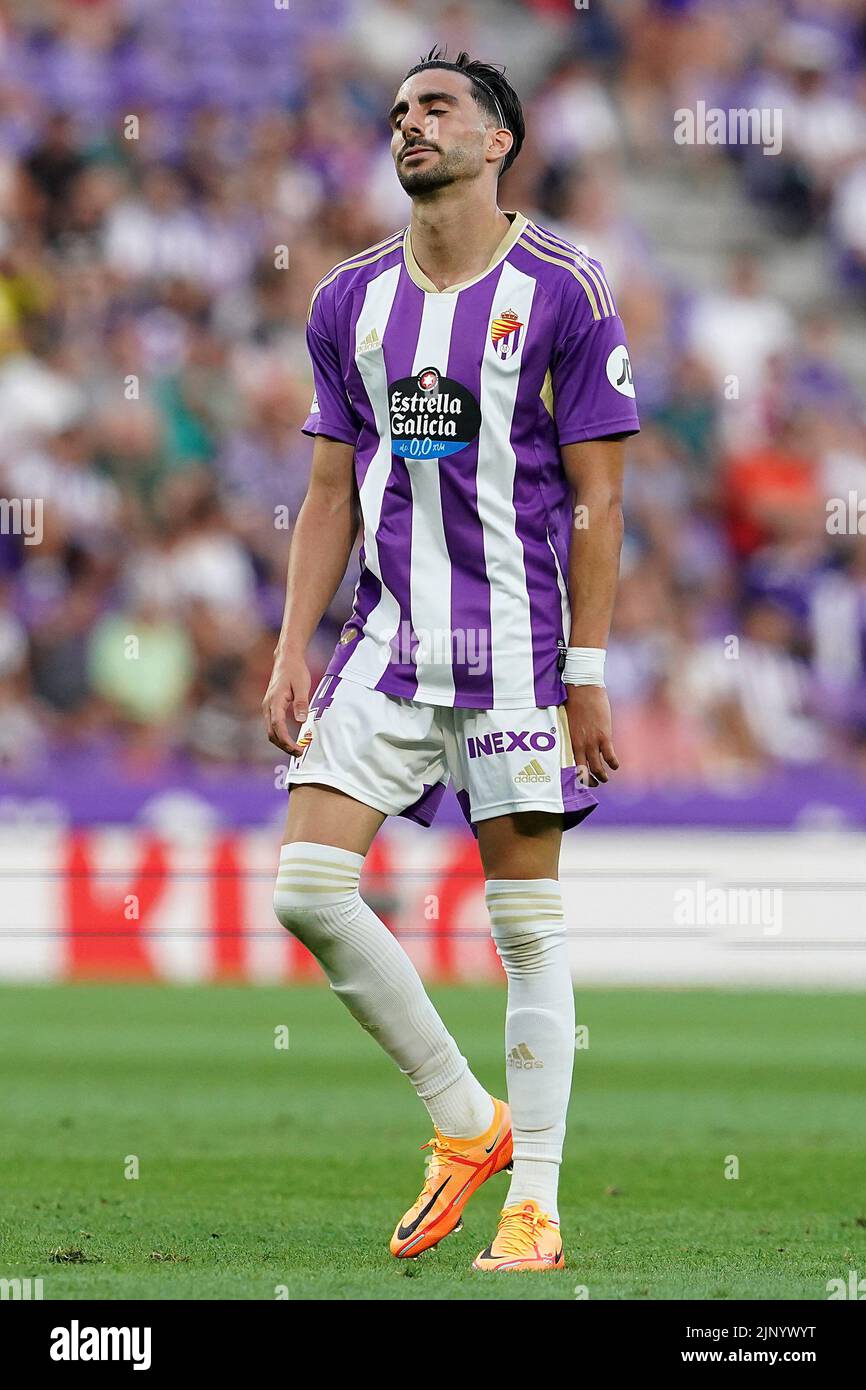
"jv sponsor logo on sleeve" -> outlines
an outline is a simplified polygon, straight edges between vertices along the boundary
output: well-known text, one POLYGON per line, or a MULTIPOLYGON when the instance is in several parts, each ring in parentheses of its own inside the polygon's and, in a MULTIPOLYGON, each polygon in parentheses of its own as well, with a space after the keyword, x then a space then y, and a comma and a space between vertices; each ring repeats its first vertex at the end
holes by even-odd
POLYGON ((620 393, 631 398, 636 396, 631 365, 627 349, 624 345, 618 345, 609 354, 606 365, 606 374, 611 385, 620 393))

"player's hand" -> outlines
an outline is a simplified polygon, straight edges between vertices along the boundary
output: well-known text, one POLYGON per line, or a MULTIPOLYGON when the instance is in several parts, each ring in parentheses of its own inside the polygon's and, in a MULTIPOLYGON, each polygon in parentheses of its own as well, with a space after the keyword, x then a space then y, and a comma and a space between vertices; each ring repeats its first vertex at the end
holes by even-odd
POLYGON ((600 686, 583 686, 567 685, 566 713, 576 763, 582 772, 581 780, 590 786, 608 782, 608 772, 619 769, 619 762, 612 743, 611 711, 606 689, 600 686))
POLYGON ((301 756, 302 748, 289 734, 288 721, 290 716, 301 725, 308 715, 311 675, 302 655, 284 655, 276 659, 268 688, 262 704, 268 738, 271 743, 292 756, 301 756))

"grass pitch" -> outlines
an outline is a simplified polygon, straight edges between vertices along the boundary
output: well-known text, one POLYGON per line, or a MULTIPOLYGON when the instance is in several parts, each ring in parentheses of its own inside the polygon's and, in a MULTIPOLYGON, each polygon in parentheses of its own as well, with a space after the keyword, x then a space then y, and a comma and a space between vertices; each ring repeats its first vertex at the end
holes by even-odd
MULTIPOLYGON (((279 1289, 291 1299, 574 1299, 582 1286, 592 1299, 824 1299, 828 1279, 866 1272, 866 1190, 864 1186, 866 1017, 862 995, 578 990, 577 1022, 588 1025, 590 1048, 577 1053, 560 1211, 569 1267, 563 1273, 512 1277, 474 1274, 470 1260, 491 1238, 508 1177, 494 1179, 471 1201, 463 1231, 417 1261, 394 1262, 386 1249, 392 1228, 420 1186, 429 1121, 408 1086, 326 989, 49 986, 0 989, 0 1185, 0 1277, 43 1277, 45 1298, 274 1299, 279 1289), (275 1029, 289 1028, 289 1049, 275 1047, 275 1029)), ((456 988, 433 993, 484 1084, 503 1095, 503 990, 456 988)))

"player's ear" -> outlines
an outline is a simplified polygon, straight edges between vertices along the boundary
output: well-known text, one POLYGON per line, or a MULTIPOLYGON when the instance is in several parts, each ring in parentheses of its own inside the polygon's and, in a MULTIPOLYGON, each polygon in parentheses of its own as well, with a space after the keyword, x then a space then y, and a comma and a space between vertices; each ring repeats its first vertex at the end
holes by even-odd
POLYGON ((497 130, 491 127, 488 131, 489 142, 488 151, 488 161, 493 162, 498 162, 506 158, 514 143, 514 136, 510 131, 504 128, 497 130))

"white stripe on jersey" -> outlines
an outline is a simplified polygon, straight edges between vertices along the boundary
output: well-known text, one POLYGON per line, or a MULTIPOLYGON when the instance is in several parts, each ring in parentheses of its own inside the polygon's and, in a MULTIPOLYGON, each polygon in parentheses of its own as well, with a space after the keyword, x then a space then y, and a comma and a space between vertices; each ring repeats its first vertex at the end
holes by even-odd
MULTIPOLYGON (((377 542, 384 492, 391 473, 391 434, 387 382, 382 351, 357 354, 357 349, 374 328, 381 334, 391 312, 401 274, 399 263, 368 283, 363 306, 356 327, 356 364, 373 409, 379 444, 359 490, 365 518, 364 543, 366 566, 381 580, 377 542)), ((365 636, 356 644, 342 669, 342 674, 350 677, 353 664, 361 667, 368 676, 378 670, 375 680, 379 680, 392 661, 389 642, 398 629, 400 618, 397 600, 383 584, 380 599, 371 612, 365 627, 365 636)))
MULTIPOLYGON (((432 700, 453 704, 454 688, 451 655, 458 643, 456 634, 452 635, 451 590, 452 561, 447 548, 442 507, 439 468, 426 462, 417 465, 408 459, 407 464, 411 486, 413 505, 410 581, 412 615, 424 613, 426 630, 418 635, 430 644, 428 661, 423 661, 419 650, 416 671, 418 685, 415 698, 421 701, 432 700)), ((444 377, 447 373, 454 316, 459 302, 459 294, 426 295, 412 375, 432 366, 444 377)))
POLYGON ((517 533, 513 496, 516 457, 510 438, 523 355, 519 351, 503 362, 490 348, 493 321, 506 307, 515 311, 523 325, 521 335, 526 342, 537 281, 506 261, 493 300, 481 375, 481 417, 476 484, 478 513, 483 529, 486 568, 491 585, 491 659, 493 663, 493 707, 497 705, 497 685, 508 692, 508 700, 533 705, 535 698, 532 634, 523 545, 517 533))

